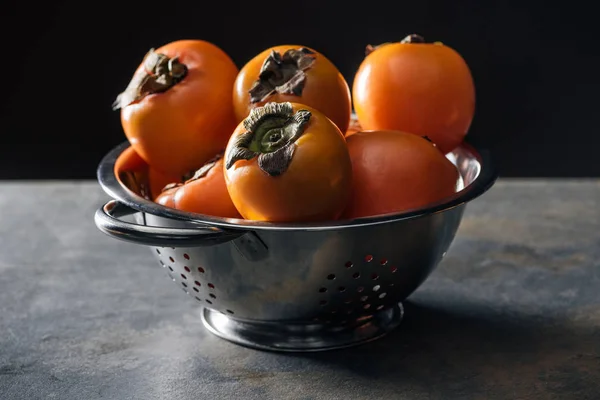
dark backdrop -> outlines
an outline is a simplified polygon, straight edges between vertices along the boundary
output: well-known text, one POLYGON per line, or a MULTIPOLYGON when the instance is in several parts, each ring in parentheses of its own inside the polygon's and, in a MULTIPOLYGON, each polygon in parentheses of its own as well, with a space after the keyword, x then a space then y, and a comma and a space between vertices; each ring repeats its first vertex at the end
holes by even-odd
POLYGON ((595 14, 573 2, 509 1, 373 1, 352 3, 339 1, 194 1, 172 0, 159 3, 136 1, 110 2, 60 1, 41 3, 22 2, 2 6, 2 90, 1 125, 3 142, 0 160, 0 178, 94 178, 97 163, 110 148, 125 140, 117 112, 111 111, 111 103, 128 82, 132 73, 148 49, 176 39, 197 38, 213 42, 229 53, 240 67, 255 54, 272 45, 287 43, 303 44, 318 49, 333 61, 351 84, 366 44, 398 40, 410 33, 418 33, 433 41, 442 41, 459 51, 471 66, 477 89, 477 109, 468 140, 491 151, 503 176, 600 176, 600 164, 596 158, 599 141, 597 112, 599 81, 598 44, 595 14), (290 23, 293 12, 298 23, 290 23))

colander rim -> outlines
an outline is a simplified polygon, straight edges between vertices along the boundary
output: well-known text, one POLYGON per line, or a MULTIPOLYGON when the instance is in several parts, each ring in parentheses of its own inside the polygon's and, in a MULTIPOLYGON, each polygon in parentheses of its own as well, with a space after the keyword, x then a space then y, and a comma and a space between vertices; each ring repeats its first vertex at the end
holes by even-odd
POLYGON ((97 168, 97 180, 104 192, 117 201, 137 211, 189 223, 194 225, 214 227, 231 230, 290 230, 317 231, 350 228, 396 222, 404 220, 408 220, 446 211, 463 205, 480 196, 493 186, 498 177, 498 173, 495 169, 488 151, 478 149, 464 141, 454 152, 461 150, 466 151, 479 163, 479 172, 474 180, 453 195, 433 204, 423 207, 398 213, 394 213, 348 220, 337 220, 318 223, 276 223, 210 216, 182 211, 169 208, 142 197, 121 183, 115 173, 115 165, 122 153, 130 147, 130 142, 124 141, 109 151, 102 159, 97 168))

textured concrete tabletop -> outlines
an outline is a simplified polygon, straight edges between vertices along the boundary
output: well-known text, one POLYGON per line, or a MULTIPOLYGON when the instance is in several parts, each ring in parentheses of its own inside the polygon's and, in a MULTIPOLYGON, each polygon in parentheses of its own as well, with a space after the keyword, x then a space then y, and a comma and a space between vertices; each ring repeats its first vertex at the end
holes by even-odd
POLYGON ((499 181, 491 191, 469 205, 451 250, 436 271, 407 301, 405 318, 399 328, 384 339, 352 349, 306 355, 268 353, 244 348, 214 337, 203 329, 196 303, 175 288, 160 269, 148 249, 106 237, 93 225, 93 211, 108 199, 95 183, 0 183, 0 399, 147 399, 577 399, 600 399, 600 181, 499 181))

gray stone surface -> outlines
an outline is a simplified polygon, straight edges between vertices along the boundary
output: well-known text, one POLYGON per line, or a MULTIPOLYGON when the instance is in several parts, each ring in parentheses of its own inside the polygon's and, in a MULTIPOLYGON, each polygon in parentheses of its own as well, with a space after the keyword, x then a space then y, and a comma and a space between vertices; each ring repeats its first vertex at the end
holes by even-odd
POLYGON ((107 198, 95 183, 0 183, 0 399, 11 399, 363 399, 600 399, 600 180, 575 181, 500 180, 490 192, 469 205, 456 239, 443 263, 406 304, 406 316, 401 326, 386 338, 354 349, 307 355, 267 353, 236 346, 206 333, 200 321, 198 305, 167 280, 147 248, 110 239, 99 232, 93 224, 93 213, 107 198))

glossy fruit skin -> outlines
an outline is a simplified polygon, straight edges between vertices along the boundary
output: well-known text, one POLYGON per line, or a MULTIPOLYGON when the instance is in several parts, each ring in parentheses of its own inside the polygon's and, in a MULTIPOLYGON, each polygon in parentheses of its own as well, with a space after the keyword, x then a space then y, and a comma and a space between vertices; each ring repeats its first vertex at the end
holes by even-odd
MULTIPOLYGON (((239 69, 224 51, 209 42, 198 40, 182 40, 169 43, 155 50, 172 58, 178 56, 180 61, 187 66, 188 71, 183 80, 164 92, 149 95, 121 109, 121 123, 126 136, 139 155, 150 165, 158 171, 182 176, 189 171, 197 168, 218 152, 223 150, 236 124, 231 97, 231 90, 239 69)), ((144 67, 141 63, 138 70, 144 67)))
POLYGON ((231 218, 242 218, 232 202, 226 187, 223 170, 223 160, 221 157, 204 177, 193 180, 189 180, 180 186, 166 190, 156 197, 155 202, 170 207, 183 211, 218 217, 231 218))
POLYGON ((182 183, 182 179, 179 175, 169 174, 163 173, 149 166, 148 169, 148 182, 150 193, 151 198, 155 198, 160 195, 162 191, 168 184, 175 183, 182 183))
POLYGON ((263 105, 268 102, 288 102, 305 104, 322 112, 335 123, 342 132, 346 131, 349 125, 352 106, 350 88, 343 76, 332 62, 322 54, 306 46, 296 45, 280 45, 266 49, 248 62, 241 69, 234 83, 233 99, 237 121, 241 121, 248 116, 251 109, 263 105), (275 93, 264 101, 251 104, 249 90, 257 79, 264 61, 273 50, 282 54, 291 49, 298 49, 303 47, 311 50, 316 58, 316 62, 306 73, 307 77, 301 96, 275 93))
POLYGON ((463 141, 472 121, 475 110, 475 88, 470 69, 460 54, 451 48, 440 43, 393 43, 379 47, 365 58, 356 73, 352 91, 354 108, 363 130, 399 130, 431 138, 444 154, 452 150, 463 141))
MULTIPOLYGON (((302 135, 296 142, 296 149, 288 169, 280 176, 272 177, 259 168, 257 158, 236 161, 229 169, 225 169, 225 180, 232 200, 243 217, 250 220, 276 222, 309 222, 333 220, 337 219, 347 204, 352 184, 352 167, 344 136, 336 125, 331 122, 324 114, 311 107, 301 104, 291 103, 295 112, 301 109, 310 111, 312 116, 302 135)), ((246 131, 241 122, 230 139, 226 152, 235 141, 235 137, 246 131)))
POLYGON ((364 131, 353 134, 346 139, 353 166, 353 186, 352 195, 342 218, 351 219, 405 211, 425 206, 439 201, 455 193, 459 176, 457 169, 431 142, 414 134, 397 131, 364 131))
POLYGON ((178 186, 179 187, 174 187, 163 191, 158 194, 159 195, 155 197, 154 201, 159 204, 168 207, 172 208, 176 208, 174 197, 175 193, 177 192, 180 187, 178 186))

